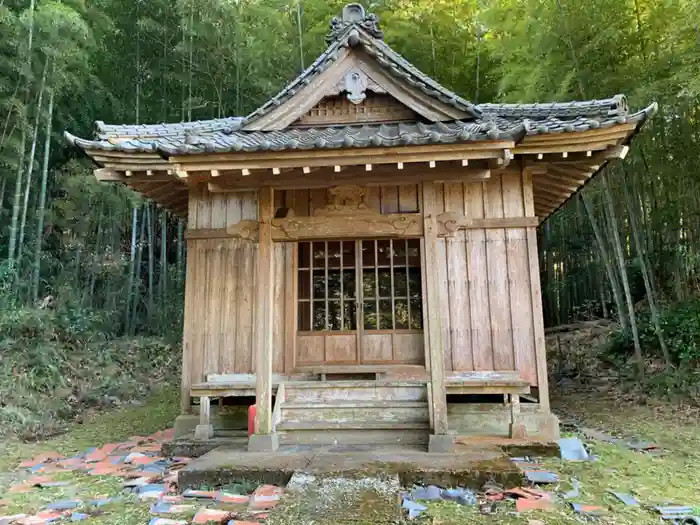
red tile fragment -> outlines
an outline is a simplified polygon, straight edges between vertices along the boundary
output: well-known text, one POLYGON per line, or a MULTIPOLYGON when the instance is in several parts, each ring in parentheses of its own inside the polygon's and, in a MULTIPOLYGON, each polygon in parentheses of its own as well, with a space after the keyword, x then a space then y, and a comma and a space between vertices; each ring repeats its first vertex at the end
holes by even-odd
POLYGON ((123 474, 123 467, 120 465, 115 465, 109 462, 100 462, 92 465, 89 474, 93 476, 113 476, 123 474))
POLYGON ((80 458, 68 458, 59 461, 55 464, 65 470, 75 470, 86 467, 84 460, 80 458))
POLYGON ((21 468, 30 468, 49 462, 53 461, 57 461, 64 458, 64 456, 55 452, 46 452, 41 454, 40 454, 29 460, 24 461, 18 466, 21 468))
POLYGON ((99 449, 87 454, 84 461, 91 463, 102 462, 106 460, 109 455, 103 451, 99 449))
POLYGON ((182 503, 186 500, 185 499, 182 495, 165 495, 163 496, 162 496, 160 501, 167 503, 177 504, 182 503))
POLYGON ((108 443, 101 447, 101 449, 105 454, 109 455, 118 450, 121 444, 119 443, 108 443))
POLYGON ((538 499, 538 496, 535 495, 521 488, 512 488, 505 491, 505 494, 508 495, 513 496, 517 498, 534 499, 538 499))
POLYGON ((218 492, 216 496, 216 502, 220 503, 243 504, 248 504, 250 500, 250 497, 246 495, 240 495, 230 494, 223 492, 218 492))
POLYGON ((534 510, 552 510, 554 507, 553 501, 546 499, 535 499, 519 498, 516 502, 516 510, 519 512, 524 512, 534 510))
POLYGON ((284 492, 282 488, 271 485, 262 485, 257 488, 251 497, 250 502, 250 508, 253 509, 263 510, 275 507, 279 502, 284 492))
POLYGON ((205 524, 209 522, 221 522, 226 519, 231 515, 229 511, 201 508, 196 514, 193 519, 192 523, 197 524, 205 524))
POLYGON ((50 476, 41 475, 43 476, 36 476, 32 477, 25 481, 25 483, 34 486, 40 485, 44 483, 49 483, 55 480, 50 476))

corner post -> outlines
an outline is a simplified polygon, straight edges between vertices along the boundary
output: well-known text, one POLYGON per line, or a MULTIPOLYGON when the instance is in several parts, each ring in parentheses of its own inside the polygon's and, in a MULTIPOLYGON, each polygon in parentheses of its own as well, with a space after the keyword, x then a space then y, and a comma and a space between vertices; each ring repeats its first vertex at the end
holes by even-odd
POLYGON ((248 447, 249 451, 275 451, 278 447, 277 435, 273 433, 272 420, 272 353, 274 269, 272 230, 271 221, 274 215, 273 188, 264 187, 259 190, 258 207, 259 234, 255 288, 255 318, 253 338, 254 342, 256 386, 256 404, 255 433, 250 437, 248 447))
POLYGON ((436 265, 436 259, 438 238, 437 213, 435 185, 431 182, 424 182, 422 186, 423 194, 424 234, 424 248, 423 259, 426 278, 426 301, 428 326, 425 328, 430 370, 429 402, 431 406, 432 419, 431 423, 432 431, 429 444, 429 452, 450 452, 453 447, 453 438, 448 433, 446 393, 444 371, 444 353, 440 315, 441 309, 440 286, 439 277, 436 265))
MULTIPOLYGON (((548 372, 546 360, 546 347, 543 316, 542 297, 539 266, 539 256, 537 242, 536 227, 528 227, 526 231, 530 279, 530 290, 532 305, 537 377, 540 410, 546 413, 550 412, 548 381, 548 372)), ((522 169, 522 180, 525 210, 525 216, 530 217, 535 217, 533 178, 533 174, 546 172, 546 168, 539 166, 527 166, 522 169)))

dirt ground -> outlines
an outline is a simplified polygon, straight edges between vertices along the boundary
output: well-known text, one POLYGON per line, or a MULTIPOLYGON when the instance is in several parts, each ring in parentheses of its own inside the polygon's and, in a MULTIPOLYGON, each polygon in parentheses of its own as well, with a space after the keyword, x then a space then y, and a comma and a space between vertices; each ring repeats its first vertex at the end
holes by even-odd
MULTIPOLYGON (((603 516, 593 518, 574 514, 569 501, 556 497, 553 510, 516 513, 512 500, 495 505, 495 514, 483 514, 478 506, 461 506, 447 502, 429 505, 428 513, 416 522, 436 525, 499 523, 503 524, 548 525, 571 524, 589 521, 613 525, 660 523, 660 518, 652 506, 663 504, 687 505, 697 512, 700 508, 700 438, 697 411, 683 406, 649 401, 640 407, 609 390, 595 390, 585 392, 554 392, 553 405, 562 422, 564 435, 580 435, 597 458, 594 462, 564 462, 558 459, 543 459, 544 466, 560 475, 560 483, 544 487, 548 492, 560 495, 572 488, 572 478, 580 481, 580 496, 572 501, 603 507, 603 516), (657 444, 665 453, 660 456, 632 450, 623 444, 612 444, 584 437, 583 429, 595 429, 630 440, 638 439, 657 444), (628 507, 616 499, 609 491, 630 493, 640 502, 640 506, 628 507)), ((143 406, 102 413, 60 437, 39 444, 0 443, 0 523, 4 515, 34 512, 51 502, 74 496, 76 490, 88 497, 98 497, 120 493, 122 480, 100 476, 94 477, 70 473, 61 474, 58 479, 71 480, 70 494, 67 488, 58 486, 27 493, 11 493, 7 490, 23 475, 16 470, 19 462, 49 450, 68 455, 107 443, 122 441, 133 435, 146 435, 169 427, 175 415, 177 391, 166 388, 143 406)), ((91 523, 128 525, 145 524, 153 517, 148 502, 116 501, 101 515, 86 519, 91 523)))

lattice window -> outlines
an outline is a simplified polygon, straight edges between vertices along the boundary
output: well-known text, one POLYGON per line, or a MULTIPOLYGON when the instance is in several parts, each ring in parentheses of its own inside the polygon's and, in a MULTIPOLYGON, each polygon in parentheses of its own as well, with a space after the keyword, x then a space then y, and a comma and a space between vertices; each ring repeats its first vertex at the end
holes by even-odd
POLYGON ((383 330, 422 329, 422 296, 420 242, 417 238, 397 240, 299 242, 298 279, 298 328, 300 332, 353 331, 358 330, 358 318, 362 320, 361 327, 364 331, 383 330))

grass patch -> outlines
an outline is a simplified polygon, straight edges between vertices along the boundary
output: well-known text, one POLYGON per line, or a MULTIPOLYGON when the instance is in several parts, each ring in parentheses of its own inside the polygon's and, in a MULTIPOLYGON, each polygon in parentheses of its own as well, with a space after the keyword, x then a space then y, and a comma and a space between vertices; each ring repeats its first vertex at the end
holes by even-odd
POLYGON ((42 452, 55 451, 67 456, 84 451, 92 447, 98 447, 107 443, 120 442, 133 435, 148 435, 171 426, 179 411, 179 390, 172 386, 166 386, 153 393, 144 405, 136 407, 132 406, 91 414, 84 423, 71 425, 66 433, 48 440, 34 443, 26 443, 15 440, 10 440, 0 444, 0 472, 14 469, 22 461, 33 457, 42 452))
MULTIPOLYGON (((700 439, 694 411, 682 407, 657 404, 642 406, 622 402, 614 396, 604 397, 599 394, 570 394, 553 400, 559 416, 574 416, 585 425, 632 439, 637 438, 656 443, 666 450, 666 456, 658 457, 629 450, 623 446, 592 441, 587 441, 597 461, 584 463, 564 462, 555 458, 543 460, 543 464, 560 475, 561 483, 550 486, 549 490, 563 493, 571 489, 570 480, 575 477, 581 484, 581 493, 576 502, 605 507, 606 515, 598 519, 597 523, 624 525, 655 524, 660 522, 659 514, 653 510, 653 506, 665 504, 685 505, 698 509, 700 504, 700 439), (610 490, 630 493, 642 504, 638 507, 627 507, 610 494, 610 490)), ((538 520, 548 525, 578 524, 585 520, 575 514, 566 501, 558 500, 554 511, 546 512, 541 511, 517 514, 512 502, 496 504, 496 514, 481 514, 478 507, 463 507, 445 502, 430 504, 426 518, 422 522, 433 525, 484 524, 527 525, 532 520, 538 520)))

